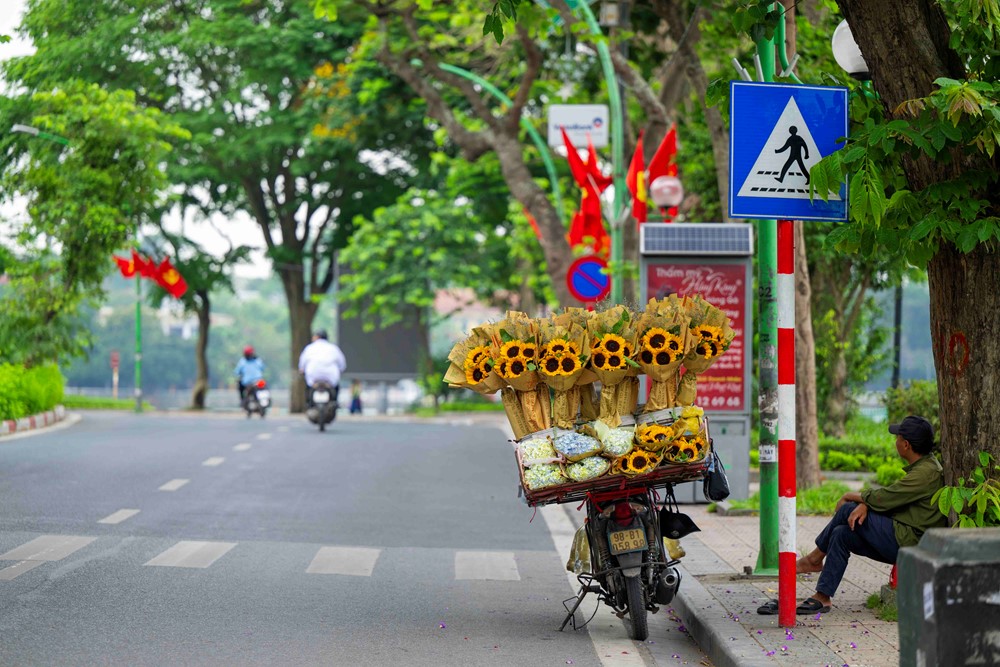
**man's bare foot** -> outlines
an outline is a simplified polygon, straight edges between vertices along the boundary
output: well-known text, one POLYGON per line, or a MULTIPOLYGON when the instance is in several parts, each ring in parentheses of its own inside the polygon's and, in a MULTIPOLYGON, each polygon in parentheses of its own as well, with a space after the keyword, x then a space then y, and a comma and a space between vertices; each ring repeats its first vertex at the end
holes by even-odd
POLYGON ((823 563, 821 558, 819 562, 810 559, 808 555, 797 560, 796 565, 796 573, 810 573, 821 572, 823 569, 823 563))

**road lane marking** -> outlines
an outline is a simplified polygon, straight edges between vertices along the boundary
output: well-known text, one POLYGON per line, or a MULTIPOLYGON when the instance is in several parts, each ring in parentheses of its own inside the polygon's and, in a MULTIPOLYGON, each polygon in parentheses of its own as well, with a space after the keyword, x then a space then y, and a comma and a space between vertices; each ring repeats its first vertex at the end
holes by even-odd
POLYGON ((287 432, 289 429, 289 427, 287 426, 281 426, 276 429, 280 432, 287 432))
POLYGON ((221 464, 225 461, 224 457, 215 456, 217 457, 211 457, 202 462, 202 466, 213 467, 217 466, 221 464))
POLYGON ((457 551, 455 555, 455 580, 496 580, 519 581, 520 577, 514 557, 514 552, 509 552, 457 551))
POLYGON ((94 541, 95 537, 56 535, 43 535, 21 546, 0 555, 0 561, 7 560, 54 561, 60 560, 94 541))
POLYGON ((272 435, 269 433, 262 433, 255 436, 260 440, 268 440, 272 438, 272 435))
POLYGON ((308 567, 305 573, 322 574, 334 574, 354 576, 371 576, 377 560, 382 549, 354 547, 321 547, 308 567))
POLYGON ((9 581, 26 572, 45 563, 47 561, 33 561, 25 560, 0 570, 0 581, 9 581))
POLYGON ((207 568, 231 549, 238 543, 194 541, 181 541, 144 564, 146 566, 178 567, 193 568, 207 568))
POLYGON ((185 485, 191 480, 188 479, 174 479, 162 485, 158 490, 163 491, 175 491, 179 489, 185 485))
POLYGON ((233 449, 235 451, 247 451, 252 447, 252 443, 241 443, 234 446, 233 449))
POLYGON ((137 509, 121 509, 98 521, 98 523, 105 524, 118 524, 134 516, 141 511, 137 509))

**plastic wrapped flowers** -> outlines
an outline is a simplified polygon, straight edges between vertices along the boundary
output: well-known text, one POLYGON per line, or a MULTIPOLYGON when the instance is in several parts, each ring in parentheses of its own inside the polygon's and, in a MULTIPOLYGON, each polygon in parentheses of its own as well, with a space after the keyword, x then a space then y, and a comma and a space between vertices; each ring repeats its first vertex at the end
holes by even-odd
POLYGON ((575 462, 594 455, 600 453, 603 448, 601 443, 597 438, 573 431, 569 431, 555 436, 553 447, 569 461, 575 462))
POLYGON ((525 486, 530 490, 536 490, 567 483, 568 480, 564 474, 559 464, 547 464, 543 463, 530 466, 524 470, 523 474, 525 486))
POLYGON ((610 469, 611 463, 606 459, 600 456, 591 456, 571 464, 566 467, 566 476, 575 481, 580 482, 594 479, 603 475, 610 469))

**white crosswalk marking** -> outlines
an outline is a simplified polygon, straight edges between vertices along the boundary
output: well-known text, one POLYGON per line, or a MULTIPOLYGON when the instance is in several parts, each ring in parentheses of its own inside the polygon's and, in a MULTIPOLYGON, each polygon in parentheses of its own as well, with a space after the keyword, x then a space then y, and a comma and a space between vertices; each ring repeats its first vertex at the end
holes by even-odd
POLYGON ((496 580, 519 581, 520 577, 513 552, 456 551, 455 556, 455 580, 496 580))
POLYGON ((234 547, 238 543, 194 541, 181 541, 144 564, 144 566, 178 567, 193 568, 207 568, 234 547))
POLYGON ((334 574, 354 576, 371 576, 377 560, 382 549, 355 547, 321 547, 305 572, 315 574, 334 574))
POLYGON ((272 438, 272 435, 269 433, 262 433, 255 436, 260 440, 268 440, 272 438))
POLYGON ((252 443, 241 443, 234 446, 233 449, 235 451, 247 451, 252 447, 252 443))
POLYGON ((134 516, 141 511, 137 509, 121 509, 98 521, 98 523, 105 524, 118 524, 134 516))
POLYGON ((175 491, 179 489, 185 485, 191 480, 188 479, 174 479, 162 485, 158 490, 163 491, 175 491))
POLYGON ((224 457, 215 456, 217 457, 211 457, 202 462, 202 466, 213 467, 221 465, 225 461, 224 457))
POLYGON ((46 535, 37 538, 21 546, 0 555, 0 561, 21 561, 0 571, 0 581, 9 581, 43 563, 61 560, 94 541, 94 537, 54 535, 46 535))

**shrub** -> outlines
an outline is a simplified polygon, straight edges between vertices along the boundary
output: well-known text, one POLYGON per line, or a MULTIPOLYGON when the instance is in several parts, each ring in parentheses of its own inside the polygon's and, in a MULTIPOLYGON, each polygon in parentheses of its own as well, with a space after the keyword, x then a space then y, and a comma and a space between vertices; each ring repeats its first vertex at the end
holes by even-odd
POLYGON ((959 486, 945 486, 938 490, 932 498, 932 502, 937 504, 940 512, 947 517, 953 510, 957 515, 958 520, 953 527, 993 527, 1000 526, 1000 467, 990 453, 979 451, 979 465, 975 467, 969 479, 959 478, 959 486))
POLYGON ((0 364, 0 419, 16 419, 46 411, 56 406, 63 397, 64 380, 56 365, 37 366, 29 369, 19 365, 0 364))
POLYGON ((876 472, 876 482, 882 486, 888 486, 902 478, 905 474, 901 463, 895 462, 882 464, 878 466, 876 472))
MULTIPOLYGON (((821 486, 803 490, 798 493, 796 499, 796 512, 801 515, 820 515, 833 514, 837 503, 844 494, 850 491, 849 487, 841 482, 824 482, 821 486)), ((760 496, 758 491, 745 500, 736 500, 731 502, 732 507, 738 509, 747 509, 759 511, 760 507, 760 496)))
POLYGON ((861 470, 864 466, 862 459, 857 456, 837 451, 827 451, 823 458, 823 469, 851 472, 861 470))
POLYGON ((886 392, 885 401, 890 422, 897 423, 910 414, 921 416, 928 419, 937 434, 940 428, 938 394, 936 382, 927 380, 915 380, 905 387, 895 388, 889 388, 886 392))

